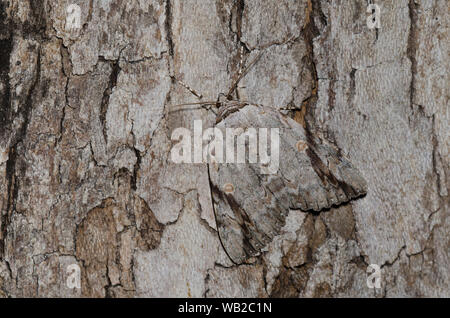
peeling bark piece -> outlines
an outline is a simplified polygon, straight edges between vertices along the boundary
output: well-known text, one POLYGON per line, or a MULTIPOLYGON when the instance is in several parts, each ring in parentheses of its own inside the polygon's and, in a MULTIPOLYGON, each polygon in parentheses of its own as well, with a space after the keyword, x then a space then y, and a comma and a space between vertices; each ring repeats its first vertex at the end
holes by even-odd
MULTIPOLYGON (((252 127, 257 129, 262 128, 278 128, 280 133, 279 151, 283 156, 280 161, 278 170, 273 174, 264 174, 259 163, 239 163, 209 164, 209 173, 219 236, 226 251, 233 262, 239 264, 256 255, 280 232, 285 223, 285 219, 290 209, 312 210, 317 212, 349 201, 367 193, 367 185, 357 169, 331 145, 308 132, 298 123, 277 111, 266 107, 233 103, 224 105, 218 116, 218 127, 226 137, 226 128, 252 127)), ((246 155, 249 153, 250 146, 248 142, 245 146, 246 155)))

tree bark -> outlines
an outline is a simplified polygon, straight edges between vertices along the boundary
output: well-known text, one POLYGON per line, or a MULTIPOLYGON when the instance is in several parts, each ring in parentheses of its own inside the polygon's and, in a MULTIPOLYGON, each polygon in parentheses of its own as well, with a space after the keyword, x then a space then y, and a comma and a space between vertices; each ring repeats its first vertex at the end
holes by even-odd
POLYGON ((89 0, 0 0, 0 227, 0 297, 364 297, 450 297, 449 139, 449 3, 445 0, 328 1, 322 0, 204 0, 89 0), (250 264, 235 266, 227 257, 218 238, 211 199, 207 167, 203 164, 176 164, 170 161, 171 132, 178 127, 192 128, 194 119, 202 119, 204 127, 212 127, 216 115, 200 106, 176 112, 174 105, 199 101, 181 82, 203 95, 202 100, 213 101, 228 91, 241 64, 249 63, 259 52, 265 52, 239 84, 238 98, 278 109, 289 109, 288 114, 337 146, 359 169, 369 185, 366 197, 320 213, 291 211, 281 234, 274 239, 265 252, 250 264), (372 29, 367 26, 367 7, 372 1, 381 7, 381 27, 372 29), (381 288, 368 288, 366 270, 371 263, 381 268, 381 288), (79 6, 81 22, 79 29, 67 29, 68 5, 79 6), (75 263, 81 270, 81 288, 70 288, 68 267, 75 263))

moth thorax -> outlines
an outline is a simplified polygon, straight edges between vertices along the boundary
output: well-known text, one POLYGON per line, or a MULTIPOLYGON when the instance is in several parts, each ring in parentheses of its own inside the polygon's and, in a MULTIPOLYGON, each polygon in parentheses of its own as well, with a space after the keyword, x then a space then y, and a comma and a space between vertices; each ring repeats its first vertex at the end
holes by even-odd
POLYGON ((232 113, 233 113, 244 107, 247 103, 239 101, 234 100, 230 101, 231 100, 227 100, 223 102, 220 102, 219 107, 219 111, 217 115, 217 122, 221 121, 222 120, 232 113))

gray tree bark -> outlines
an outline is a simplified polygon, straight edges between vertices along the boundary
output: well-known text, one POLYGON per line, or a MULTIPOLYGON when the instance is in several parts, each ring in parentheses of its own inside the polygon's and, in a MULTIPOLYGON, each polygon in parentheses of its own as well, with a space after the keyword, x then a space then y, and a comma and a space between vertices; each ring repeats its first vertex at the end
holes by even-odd
POLYGON ((0 253, 0 297, 237 297, 357 297, 450 296, 449 139, 449 2, 445 0, 387 0, 383 1, 269 0, 130 0, 0 0, 0 204, 1 210, 0 253), (317 214, 291 211, 282 232, 252 264, 236 266, 227 258, 218 238, 211 201, 207 169, 203 164, 181 165, 170 162, 171 132, 178 127, 192 127, 194 119, 202 119, 205 127, 213 124, 215 115, 203 108, 174 112, 173 105, 199 100, 177 81, 181 81, 204 95, 203 100, 216 100, 219 93, 226 93, 239 67, 241 49, 247 62, 263 50, 264 55, 239 84, 239 98, 277 108, 289 108, 291 117, 334 143, 358 168, 369 184, 366 197, 317 214), (367 265, 376 263, 381 269, 381 288, 367 288, 367 265), (381 28, 369 29, 367 7, 372 1, 381 7, 381 28), (80 29, 67 29, 67 6, 77 4, 81 10, 80 29), (68 267, 73 264, 81 268, 81 288, 70 288, 68 267))

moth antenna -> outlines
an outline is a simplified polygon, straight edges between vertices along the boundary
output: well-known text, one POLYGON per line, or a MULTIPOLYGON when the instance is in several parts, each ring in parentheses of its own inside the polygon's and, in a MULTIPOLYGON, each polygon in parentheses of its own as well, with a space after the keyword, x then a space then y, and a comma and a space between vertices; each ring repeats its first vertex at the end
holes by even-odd
POLYGON ((187 108, 183 106, 186 106, 199 105, 207 110, 212 111, 216 116, 217 114, 211 107, 212 105, 216 105, 218 103, 214 101, 206 101, 204 102, 200 102, 186 103, 174 105, 170 106, 173 107, 179 107, 174 109, 169 110, 169 113, 175 112, 189 110, 194 109, 196 108, 187 108))
POLYGON ((260 59, 264 52, 265 51, 261 51, 249 65, 242 71, 240 70, 238 74, 240 75, 238 77, 231 87, 226 96, 227 96, 228 100, 230 98, 232 93, 234 92, 237 87, 237 86, 240 81, 249 71, 254 64, 260 59))
POLYGON ((200 94, 188 85, 185 83, 179 80, 177 80, 177 82, 188 90, 195 96, 200 99, 202 99, 203 96, 204 95, 200 94))
POLYGON ((295 108, 285 108, 287 107, 280 108, 276 108, 266 105, 258 103, 254 103, 250 101, 242 100, 244 101, 240 101, 240 102, 259 107, 272 108, 275 110, 284 110, 289 111, 298 110, 295 108))
POLYGON ((241 46, 240 51, 240 55, 239 68, 238 75, 239 77, 242 73, 244 64, 244 56, 243 51, 244 53, 244 48, 245 47, 241 46))
MULTIPOLYGON (((244 48, 242 45, 239 52, 240 59, 239 62, 239 68, 237 76, 241 76, 242 73, 244 68, 244 48)), ((240 99, 238 87, 238 85, 236 85, 236 95, 237 99, 240 99)))
POLYGON ((215 101, 204 101, 200 102, 184 103, 180 104, 172 105, 172 107, 184 106, 193 105, 212 105, 218 103, 215 101))
MULTIPOLYGON (((216 101, 202 101, 200 102, 185 103, 181 104, 171 105, 171 109, 173 107, 179 107, 174 109, 169 110, 169 113, 174 112, 182 111, 187 110, 194 109, 196 108, 186 108, 183 106, 199 105, 207 110, 212 111, 216 116, 217 114, 211 107, 212 105, 216 105, 219 103, 216 101)), ((198 92, 182 81, 175 78, 176 77, 170 77, 176 80, 179 84, 188 90, 195 96, 200 99, 202 99, 203 95, 198 93, 198 92)))

